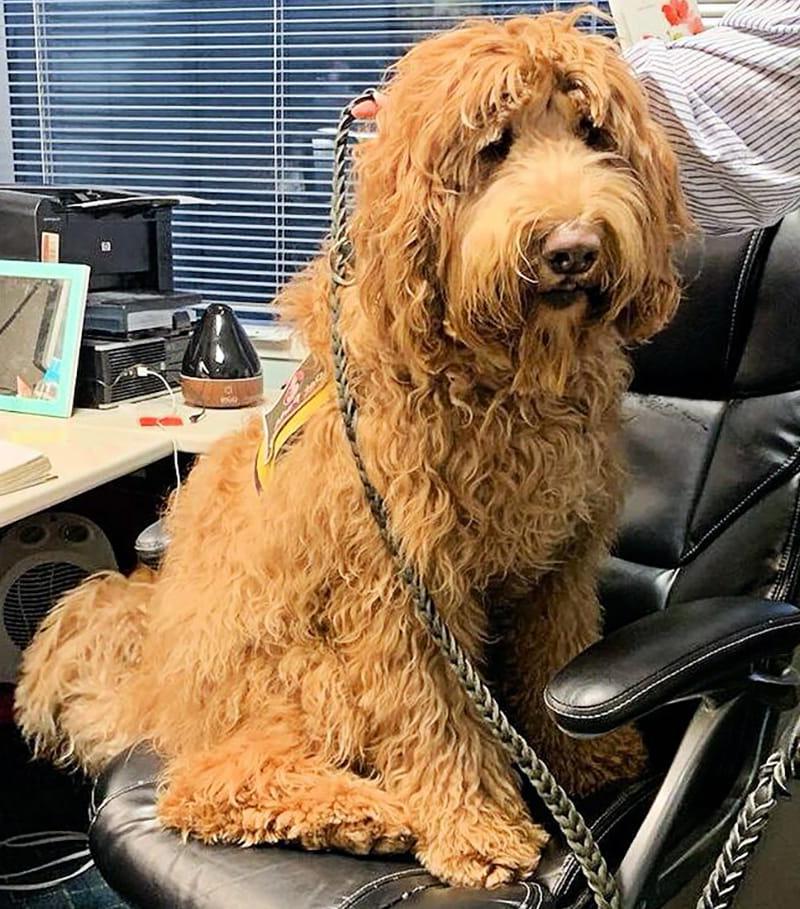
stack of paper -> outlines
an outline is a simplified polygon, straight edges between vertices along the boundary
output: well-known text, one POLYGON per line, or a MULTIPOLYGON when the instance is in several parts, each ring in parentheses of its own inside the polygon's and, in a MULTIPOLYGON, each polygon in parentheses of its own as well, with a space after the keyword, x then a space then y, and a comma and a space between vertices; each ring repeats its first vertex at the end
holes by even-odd
POLYGON ((53 477, 53 471, 49 459, 40 452, 32 448, 0 439, 0 495, 8 493, 40 483, 53 477))

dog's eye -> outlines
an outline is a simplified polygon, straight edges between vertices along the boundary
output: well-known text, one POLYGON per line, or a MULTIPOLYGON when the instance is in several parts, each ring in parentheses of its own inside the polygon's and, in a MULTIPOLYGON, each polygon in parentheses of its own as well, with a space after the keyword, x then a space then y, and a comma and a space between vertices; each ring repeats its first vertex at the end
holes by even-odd
POLYGON ((607 149, 611 147, 610 138, 608 134, 605 130, 597 126, 589 117, 585 117, 580 120, 578 130, 578 134, 586 145, 593 149, 607 149))
POLYGON ((511 127, 506 127, 498 138, 493 141, 482 148, 479 153, 482 160, 490 164, 496 165, 505 160, 510 152, 514 137, 511 127))

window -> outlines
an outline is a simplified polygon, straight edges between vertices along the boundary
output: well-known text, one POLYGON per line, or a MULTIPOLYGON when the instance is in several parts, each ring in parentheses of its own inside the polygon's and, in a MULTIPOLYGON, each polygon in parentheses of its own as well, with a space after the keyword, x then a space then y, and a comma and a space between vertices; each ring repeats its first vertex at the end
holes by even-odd
POLYGON ((0 0, 5 23, 15 178, 19 182, 122 187, 200 196, 209 204, 183 207, 175 212, 174 239, 176 287, 201 293, 206 301, 226 301, 253 318, 270 314, 274 292, 315 252, 327 228, 332 132, 341 106, 363 88, 377 83, 386 64, 423 36, 472 14, 495 15, 569 8, 575 3, 534 0, 505 3, 458 0, 167 0, 0 0))

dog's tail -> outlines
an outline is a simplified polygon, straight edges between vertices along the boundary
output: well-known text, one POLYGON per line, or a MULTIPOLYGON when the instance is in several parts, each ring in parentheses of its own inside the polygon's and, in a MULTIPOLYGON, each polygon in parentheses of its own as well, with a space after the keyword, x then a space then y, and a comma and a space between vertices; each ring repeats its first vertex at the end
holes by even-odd
POLYGON ((20 680, 16 690, 16 720, 38 756, 46 756, 63 765, 77 765, 94 774, 115 754, 136 741, 136 731, 126 727, 123 718, 124 689, 133 669, 140 660, 149 603, 153 593, 155 572, 140 567, 128 579, 117 573, 106 573, 93 577, 67 595, 45 619, 23 657, 20 680))

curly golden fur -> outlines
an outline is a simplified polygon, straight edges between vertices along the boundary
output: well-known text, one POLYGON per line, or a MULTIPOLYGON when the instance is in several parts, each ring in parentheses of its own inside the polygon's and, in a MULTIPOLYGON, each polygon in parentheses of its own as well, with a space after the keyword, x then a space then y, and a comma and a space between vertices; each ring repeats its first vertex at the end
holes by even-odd
MULTIPOLYGON (((395 530, 429 585, 447 622, 496 687, 517 723, 573 793, 640 771, 645 755, 635 732, 625 729, 595 741, 571 741, 560 734, 543 711, 541 692, 551 674, 599 635, 595 578, 612 536, 621 472, 615 448, 621 396, 630 375, 624 344, 648 338, 669 320, 679 295, 670 250, 688 227, 672 152, 648 115, 642 94, 611 42, 576 31, 573 17, 555 14, 500 23, 480 20, 424 41, 398 62, 379 113, 377 139, 362 144, 357 163, 357 204, 352 226, 357 278, 344 296, 342 320, 360 414, 359 441, 370 475, 388 502, 395 530), (545 253, 548 238, 565 225, 589 225, 600 242, 596 262, 576 277, 553 272, 545 253)), ((205 840, 249 843, 282 841, 361 852, 413 851, 432 873, 453 884, 493 886, 533 871, 546 836, 529 816, 506 756, 490 736, 418 621, 368 511, 334 403, 317 413, 279 463, 263 495, 252 482, 259 423, 220 442, 194 469, 167 516, 173 541, 160 571, 97 577, 70 594, 46 619, 26 655, 17 700, 19 722, 38 752, 97 773, 122 748, 148 739, 166 760, 159 809, 164 824, 205 840)), ((330 370, 327 261, 323 256, 286 288, 280 299, 323 369, 330 370)))

